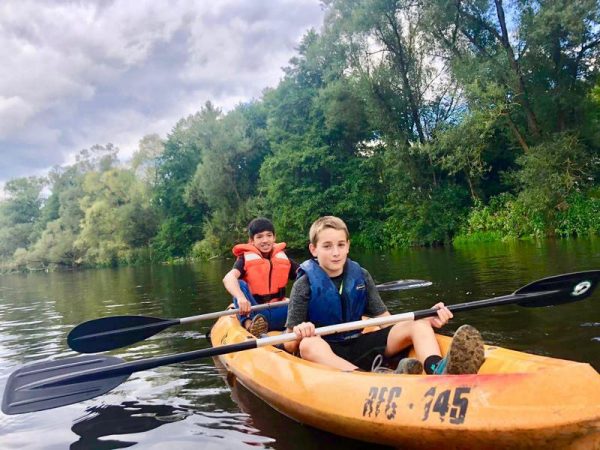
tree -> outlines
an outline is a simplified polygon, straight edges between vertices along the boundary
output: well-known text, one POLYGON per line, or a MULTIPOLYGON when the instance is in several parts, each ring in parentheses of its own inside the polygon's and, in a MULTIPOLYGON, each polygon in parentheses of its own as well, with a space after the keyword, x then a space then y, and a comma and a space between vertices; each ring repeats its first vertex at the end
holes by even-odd
POLYGON ((202 148, 210 146, 217 120, 221 116, 221 112, 208 101, 200 112, 179 121, 166 140, 164 150, 157 160, 157 175, 153 200, 159 212, 160 222, 159 231, 152 244, 157 259, 161 260, 184 256, 188 254, 194 242, 201 238, 201 225, 207 208, 203 205, 190 206, 186 201, 185 191, 197 168, 202 159, 202 148), (174 228, 179 228, 178 232, 173 232, 174 228))
POLYGON ((218 254, 228 249, 232 242, 244 237, 247 223, 258 210, 254 197, 257 193, 259 171, 265 157, 270 150, 266 137, 266 114, 263 106, 256 103, 240 104, 233 110, 219 119, 212 130, 211 140, 205 141, 201 151, 204 157, 197 167, 194 175, 186 187, 185 197, 188 204, 192 207, 207 205, 207 215, 203 227, 205 239, 199 244, 200 252, 204 254, 218 254))
POLYGON ((147 246, 156 232, 157 222, 156 215, 147 198, 143 183, 136 179, 133 171, 125 169, 112 169, 102 172, 90 172, 86 174, 83 186, 85 195, 81 201, 81 207, 84 212, 84 217, 81 223, 81 230, 75 242, 75 247, 81 254, 82 262, 95 265, 114 265, 132 260, 135 255, 135 248, 147 246))
POLYGON ((46 181, 43 177, 25 177, 10 180, 5 184, 4 189, 6 199, 0 202, 0 258, 8 258, 19 248, 27 249, 36 238, 35 225, 40 216, 43 203, 41 193, 46 181))
POLYGON ((138 149, 133 155, 131 162, 131 168, 135 171, 136 175, 149 184, 154 185, 157 181, 157 167, 159 158, 164 153, 165 143, 157 134, 151 134, 143 137, 139 142, 138 149))

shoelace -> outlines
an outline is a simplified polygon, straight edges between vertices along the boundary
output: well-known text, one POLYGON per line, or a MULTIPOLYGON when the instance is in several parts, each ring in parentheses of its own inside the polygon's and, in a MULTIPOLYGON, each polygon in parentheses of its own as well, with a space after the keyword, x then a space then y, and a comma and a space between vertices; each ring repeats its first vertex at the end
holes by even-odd
POLYGON ((372 364, 371 371, 371 372, 390 373, 394 372, 393 370, 388 368, 383 365, 384 359, 382 354, 378 354, 374 359, 372 364))
POLYGON ((383 357, 381 354, 377 354, 372 363, 371 372, 375 372, 376 370, 380 368, 383 362, 383 357))

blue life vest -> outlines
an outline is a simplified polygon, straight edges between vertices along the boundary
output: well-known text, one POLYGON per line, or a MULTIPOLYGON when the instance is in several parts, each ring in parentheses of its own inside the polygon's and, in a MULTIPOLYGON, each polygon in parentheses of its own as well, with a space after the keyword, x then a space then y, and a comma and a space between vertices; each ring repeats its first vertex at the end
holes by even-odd
MULTIPOLYGON (((319 327, 360 320, 365 311, 367 303, 367 292, 365 279, 361 267, 355 262, 348 259, 344 268, 341 295, 330 278, 315 260, 310 259, 302 263, 298 273, 298 277, 305 273, 309 280, 311 292, 308 307, 308 320, 319 327)), ((360 330, 353 331, 324 336, 322 337, 329 342, 338 342, 360 335, 360 330)))

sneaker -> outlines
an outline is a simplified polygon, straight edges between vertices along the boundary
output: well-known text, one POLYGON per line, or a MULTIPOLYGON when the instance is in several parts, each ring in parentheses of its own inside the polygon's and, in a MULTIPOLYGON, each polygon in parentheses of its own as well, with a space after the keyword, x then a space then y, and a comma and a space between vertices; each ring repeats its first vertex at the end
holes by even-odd
POLYGON ((268 333, 268 323, 264 316, 258 313, 252 320, 248 330, 251 334, 257 338, 264 334, 268 333))
POLYGON ((417 375, 423 373, 423 365, 418 359, 414 358, 404 358, 399 362, 395 372, 397 374, 408 374, 417 375))
POLYGON ((375 358, 372 365, 371 372, 378 373, 412 374, 421 374, 423 370, 423 365, 418 359, 414 358, 403 358, 398 364, 396 370, 391 369, 383 365, 383 356, 379 354, 375 358))
POLYGON ((479 331, 470 325, 464 325, 459 327, 454 336, 447 354, 437 365, 434 374, 476 374, 484 361, 484 345, 479 331))

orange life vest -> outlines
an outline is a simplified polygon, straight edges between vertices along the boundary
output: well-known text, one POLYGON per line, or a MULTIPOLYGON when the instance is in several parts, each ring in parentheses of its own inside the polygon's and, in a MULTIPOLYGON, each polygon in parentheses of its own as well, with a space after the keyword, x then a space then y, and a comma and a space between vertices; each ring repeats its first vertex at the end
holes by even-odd
POLYGON ((259 250, 251 244, 238 244, 233 247, 233 254, 238 257, 243 255, 245 262, 244 267, 245 273, 242 279, 248 283, 251 292, 257 302, 262 303, 280 301, 285 297, 285 291, 291 267, 291 263, 284 251, 286 243, 275 243, 269 259, 264 258, 259 250))

